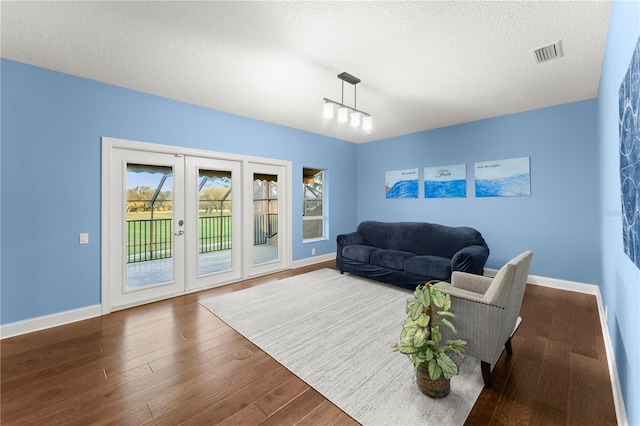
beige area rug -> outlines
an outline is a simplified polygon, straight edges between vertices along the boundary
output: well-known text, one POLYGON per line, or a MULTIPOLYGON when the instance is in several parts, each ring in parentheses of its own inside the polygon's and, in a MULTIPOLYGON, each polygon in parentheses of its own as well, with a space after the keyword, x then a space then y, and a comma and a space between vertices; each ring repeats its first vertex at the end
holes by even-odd
POLYGON ((204 306, 287 368, 363 425, 460 425, 464 423, 483 387, 479 361, 462 355, 458 360, 460 374, 451 378, 451 393, 445 399, 433 400, 423 395, 417 387, 412 364, 406 356, 391 351, 392 344, 399 340, 401 326, 405 318, 405 302, 411 291, 328 269, 323 269, 200 301, 204 306))

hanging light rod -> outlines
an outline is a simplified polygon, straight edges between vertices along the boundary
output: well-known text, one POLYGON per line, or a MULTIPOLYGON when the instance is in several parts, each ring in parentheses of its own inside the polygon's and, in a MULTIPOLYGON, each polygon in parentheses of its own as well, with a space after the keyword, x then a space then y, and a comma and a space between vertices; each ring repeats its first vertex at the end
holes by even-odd
POLYGON ((371 114, 355 108, 327 98, 323 98, 323 99, 326 103, 331 103, 336 105, 339 107, 343 107, 355 112, 361 113, 364 116, 370 117, 372 115, 371 114))
POLYGON ((364 130, 369 131, 372 127, 372 123, 371 114, 357 109, 356 99, 356 85, 362 81, 360 79, 346 72, 336 75, 342 82, 342 96, 341 103, 327 98, 323 98, 324 102, 323 109, 323 115, 325 119, 331 119, 335 116, 336 105, 337 107, 337 119, 338 123, 346 123, 348 120, 353 127, 360 127, 364 130), (344 104, 344 82, 354 85, 354 106, 352 107, 344 104))

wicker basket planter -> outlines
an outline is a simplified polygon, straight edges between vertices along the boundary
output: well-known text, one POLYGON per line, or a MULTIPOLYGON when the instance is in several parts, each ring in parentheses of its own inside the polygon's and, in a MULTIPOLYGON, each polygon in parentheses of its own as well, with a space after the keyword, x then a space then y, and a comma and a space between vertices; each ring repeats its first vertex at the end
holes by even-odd
POLYGON ((446 379, 442 376, 435 381, 430 378, 427 369, 427 364, 425 363, 420 365, 420 366, 416 372, 416 379, 419 389, 426 395, 432 398, 437 399, 445 397, 450 393, 450 379, 446 379))

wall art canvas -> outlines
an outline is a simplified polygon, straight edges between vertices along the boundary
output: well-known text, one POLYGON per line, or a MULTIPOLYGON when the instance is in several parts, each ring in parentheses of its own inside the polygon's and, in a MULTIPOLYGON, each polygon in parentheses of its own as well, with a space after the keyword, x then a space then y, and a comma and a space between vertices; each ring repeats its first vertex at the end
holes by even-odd
POLYGON ((640 37, 639 39, 626 74, 619 89, 619 131, 620 171, 622 211, 623 243, 625 252, 638 268, 640 268, 640 130, 638 118, 640 111, 640 37))
POLYGON ((425 198, 462 198, 466 197, 466 164, 453 165, 436 167, 428 167, 424 168, 424 194, 425 198))
POLYGON ((386 199, 408 198, 418 198, 418 168, 410 169, 394 171, 389 171, 385 172, 385 178, 386 182, 385 187, 386 195, 386 199))
POLYGON ((475 187, 476 197, 511 197, 530 196, 530 157, 519 158, 481 162, 475 163, 475 187))

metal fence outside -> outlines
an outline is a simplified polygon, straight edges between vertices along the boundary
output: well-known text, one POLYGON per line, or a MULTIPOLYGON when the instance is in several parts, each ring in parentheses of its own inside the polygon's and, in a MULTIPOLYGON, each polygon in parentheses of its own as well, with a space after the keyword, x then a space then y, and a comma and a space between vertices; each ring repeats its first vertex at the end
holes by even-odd
MULTIPOLYGON (((147 219, 143 220, 127 220, 127 263, 133 263, 168 258, 172 257, 172 244, 173 230, 172 219, 147 219)), ((199 253, 206 253, 221 250, 231 249, 232 235, 231 216, 199 217, 199 253)), ((270 238, 278 233, 278 221, 277 214, 254 215, 254 245, 268 244, 270 238)))

